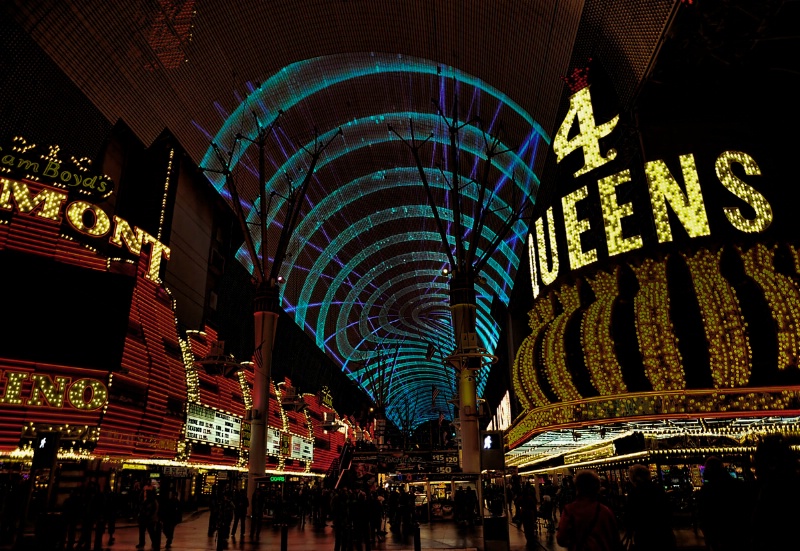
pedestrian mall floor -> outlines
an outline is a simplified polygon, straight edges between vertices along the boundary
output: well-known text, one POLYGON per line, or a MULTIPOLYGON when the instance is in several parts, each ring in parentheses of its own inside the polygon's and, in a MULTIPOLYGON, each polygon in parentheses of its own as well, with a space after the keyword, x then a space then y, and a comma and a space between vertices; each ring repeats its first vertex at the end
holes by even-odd
MULTIPOLYGON (((450 522, 436 522, 420 525, 420 550, 439 549, 479 551, 521 551, 525 550, 560 551, 566 549, 556 544, 554 535, 542 528, 535 542, 527 544, 523 532, 513 524, 509 524, 509 542, 506 548, 504 542, 492 541, 484 542, 482 528, 460 526, 450 522)), ((179 551, 214 550, 218 549, 216 537, 208 537, 208 511, 187 515, 176 528, 171 550, 179 551)), ((304 527, 290 526, 287 533, 287 551, 334 550, 334 532, 330 520, 326 527, 315 527, 307 522, 304 527)), ((264 550, 277 551, 281 549, 281 530, 267 525, 263 529, 259 541, 252 541, 247 534, 244 539, 237 537, 228 541, 227 550, 264 550)), ((107 543, 108 535, 103 536, 104 549, 115 551, 133 551, 138 541, 138 527, 122 524, 116 531, 114 544, 109 547, 107 543)), ((388 531, 385 539, 374 546, 373 550, 402 551, 415 549, 413 536, 404 538, 388 531)), ((680 549, 697 551, 705 549, 701 534, 696 535, 692 529, 676 530, 680 549)), ((145 550, 153 549, 150 540, 146 539, 145 550)))

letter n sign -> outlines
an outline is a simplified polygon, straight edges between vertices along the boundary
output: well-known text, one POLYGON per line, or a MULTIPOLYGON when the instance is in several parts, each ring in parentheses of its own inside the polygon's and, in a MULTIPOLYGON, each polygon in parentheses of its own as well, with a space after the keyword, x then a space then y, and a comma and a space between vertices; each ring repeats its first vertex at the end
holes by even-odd
POLYGON ((480 440, 481 452, 481 470, 490 470, 501 471, 505 470, 503 431, 482 431, 480 440))
POLYGON ((32 469, 53 469, 55 466, 57 454, 59 448, 60 432, 42 431, 38 431, 33 443, 34 453, 32 464, 32 469))

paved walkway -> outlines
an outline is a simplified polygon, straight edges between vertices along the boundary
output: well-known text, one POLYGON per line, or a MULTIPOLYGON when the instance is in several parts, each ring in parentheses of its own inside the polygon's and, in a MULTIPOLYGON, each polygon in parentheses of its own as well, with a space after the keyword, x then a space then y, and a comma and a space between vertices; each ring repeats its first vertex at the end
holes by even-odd
MULTIPOLYGON (((565 549, 555 543, 554 537, 545 533, 540 534, 537 543, 527 547, 523 532, 513 525, 509 525, 509 546, 505 547, 501 542, 484 542, 482 527, 463 528, 446 521, 420 525, 420 550, 445 549, 456 551, 560 551, 565 549)), ((185 520, 176 528, 172 551, 216 551, 216 539, 207 537, 208 513, 204 512, 185 516, 185 520)), ((288 530, 286 551, 332 551, 334 544, 333 527, 315 528, 307 523, 304 528, 292 525, 288 530)), ((281 549, 280 529, 265 525, 259 541, 251 541, 249 537, 229 541, 228 547, 229 551, 241 550, 248 551, 254 550, 277 551, 281 549)), ((103 539, 104 547, 113 551, 136 551, 135 547, 138 541, 138 530, 135 526, 122 524, 115 534, 116 542, 109 547, 107 543, 107 534, 103 539)), ((414 547, 413 537, 404 539, 389 533, 386 540, 373 547, 376 551, 412 551, 414 547)), ((701 535, 698 539, 691 530, 681 530, 677 532, 681 549, 699 551, 704 549, 701 535)), ((153 549, 148 538, 144 551, 153 549)))

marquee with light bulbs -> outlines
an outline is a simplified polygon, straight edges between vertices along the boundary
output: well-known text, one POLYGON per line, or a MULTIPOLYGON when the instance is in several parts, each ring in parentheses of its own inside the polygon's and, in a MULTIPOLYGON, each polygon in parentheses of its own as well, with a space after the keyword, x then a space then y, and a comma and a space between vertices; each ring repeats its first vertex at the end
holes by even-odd
MULTIPOLYGON (((15 278, 20 289, 6 289, 22 308, 8 323, 25 325, 24 334, 44 339, 47 358, 6 340, 0 348, 0 455, 25 460, 34 455, 30 445, 39 430, 61 432, 61 459, 97 458, 130 464, 197 465, 246 470, 249 441, 247 413, 251 407, 253 362, 245 362, 232 378, 206 371, 198 361, 206 356, 217 338, 214 330, 188 331, 184 339, 177 330, 174 300, 159 278, 162 259, 169 259, 169 247, 107 210, 105 202, 115 186, 109 177, 90 173, 88 159, 61 162, 58 147, 40 148, 17 137, 11 147, 0 148, 0 256, 6 272, 22 271, 24 263, 34 266, 24 273, 39 275, 46 288, 15 278), (84 364, 93 352, 68 358, 69 348, 102 344, 90 335, 106 323, 121 330, 117 363, 84 364), (53 346, 48 337, 86 319, 94 322, 70 334, 88 333, 84 342, 53 346), (126 291, 129 299, 117 314, 125 320, 105 320, 114 289, 126 291), (100 238, 128 255, 127 259, 107 257, 97 250, 100 238), (60 299, 88 289, 92 295, 76 297, 71 311, 60 306, 60 299), (66 265, 73 270, 69 281, 58 280, 66 265), (90 283, 77 290, 70 284, 86 279, 90 283), (90 317, 81 317, 75 309, 90 312, 90 317), (112 278, 116 287, 104 286, 112 278)), ((292 388, 289 380, 271 388, 269 425, 287 445, 287 451, 268 455, 268 471, 325 474, 347 439, 347 432, 320 430, 324 416, 340 417, 321 396, 302 395, 304 407, 288 411, 281 403, 282 396, 292 388)), ((342 426, 354 433, 351 423, 342 421, 342 426)))
POLYGON ((733 148, 721 150, 713 160, 688 152, 671 159, 646 161, 640 171, 613 162, 618 152, 604 145, 604 138, 614 133, 619 117, 597 123, 588 85, 571 95, 568 112, 552 143, 558 162, 577 167, 563 197, 534 222, 528 237, 533 306, 529 313, 530 335, 523 341, 513 366, 513 389, 524 410, 507 433, 512 448, 545 431, 588 426, 602 422, 681 418, 797 415, 800 406, 800 246, 789 237, 773 231, 779 211, 767 198, 777 187, 779 176, 761 170, 763 157, 733 148))

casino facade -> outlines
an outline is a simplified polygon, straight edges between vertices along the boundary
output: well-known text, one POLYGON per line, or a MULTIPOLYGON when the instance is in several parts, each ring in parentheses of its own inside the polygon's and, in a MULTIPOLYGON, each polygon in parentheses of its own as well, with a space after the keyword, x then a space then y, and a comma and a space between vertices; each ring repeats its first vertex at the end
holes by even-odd
POLYGON ((701 485, 701 466, 709 455, 719 455, 737 477, 752 476, 752 454, 763 435, 780 432, 797 447, 800 416, 800 244, 785 183, 792 173, 791 146, 775 137, 774 122, 760 118, 765 106, 740 105, 736 113, 754 124, 749 132, 735 131, 716 113, 681 113, 693 100, 676 101, 675 111, 652 116, 644 105, 637 129, 642 139, 633 144, 618 137, 627 116, 599 90, 584 83, 577 85, 553 145, 559 167, 557 196, 533 223, 528 238, 531 300, 528 331, 513 362, 512 381, 521 410, 507 434, 507 463, 524 475, 559 477, 581 467, 596 468, 623 487, 627 465, 644 462, 667 485, 701 485))
MULTIPOLYGON (((58 147, 33 145, 20 136, 0 150, 0 260, 5 301, 0 352, 0 409, 4 421, 0 430, 0 462, 5 476, 26 471, 42 434, 58 439, 59 492, 66 495, 75 482, 86 478, 107 479, 123 490, 138 482, 169 479, 190 501, 196 494, 209 492, 218 479, 243 485, 248 456, 253 361, 238 362, 223 350, 215 329, 179 331, 174 297, 161 278, 171 254, 169 248, 147 232, 114 214, 112 178, 93 173, 89 164, 61 160, 58 147)), ((328 389, 300 394, 288 378, 270 387, 267 473, 306 482, 326 476, 347 442, 370 441, 371 430, 336 412, 328 389)))

